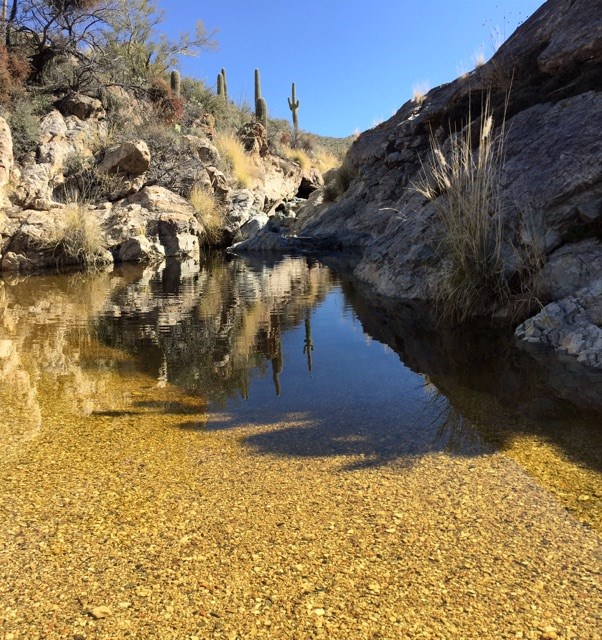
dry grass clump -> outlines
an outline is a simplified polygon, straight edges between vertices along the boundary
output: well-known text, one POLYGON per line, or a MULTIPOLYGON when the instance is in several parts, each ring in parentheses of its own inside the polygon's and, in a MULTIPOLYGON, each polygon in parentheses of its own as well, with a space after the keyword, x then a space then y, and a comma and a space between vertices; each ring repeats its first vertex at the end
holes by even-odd
POLYGON ((339 199, 348 189, 352 181, 357 176, 357 169, 344 161, 340 168, 331 170, 325 177, 326 183, 323 193, 323 198, 325 202, 333 202, 339 199))
POLYGON ((341 164, 341 160, 333 153, 324 148, 320 148, 315 153, 314 163, 318 170, 323 174, 330 170, 338 168, 341 164))
POLYGON ((236 180, 239 187, 244 188, 250 186, 253 178, 257 177, 258 169, 253 163, 252 158, 248 155, 239 139, 233 133, 218 132, 215 140, 215 144, 219 152, 221 157, 236 180))
POLYGON ((462 131, 451 135, 447 155, 440 143, 431 135, 431 158, 419 183, 414 185, 417 191, 430 200, 437 200, 443 225, 442 256, 449 262, 449 268, 440 283, 438 297, 444 316, 451 320, 460 322, 492 303, 505 303, 509 297, 509 287, 504 275, 502 253, 502 215, 500 185, 500 175, 504 160, 504 122, 495 134, 489 95, 484 100, 478 131, 478 140, 474 140, 473 128, 470 119, 462 131))
POLYGON ((429 90, 428 84, 424 82, 421 82, 414 85, 412 89, 412 99, 416 104, 421 105, 424 101, 427 94, 429 90))
POLYGON ((65 209, 63 219, 59 222, 50 238, 44 244, 44 248, 53 254, 57 265, 77 265, 89 268, 98 268, 106 262, 106 245, 100 224, 97 218, 83 206, 78 204, 72 204, 65 209))
POLYGON ((189 200, 195 209, 197 218, 201 224, 204 230, 206 239, 208 243, 213 245, 218 244, 222 237, 224 226, 224 212, 215 198, 214 194, 195 185, 190 193, 189 200))
POLYGON ((284 156, 289 159, 298 164, 301 168, 304 171, 308 170, 313 164, 312 160, 308 153, 304 150, 299 148, 293 148, 283 145, 281 150, 284 156))

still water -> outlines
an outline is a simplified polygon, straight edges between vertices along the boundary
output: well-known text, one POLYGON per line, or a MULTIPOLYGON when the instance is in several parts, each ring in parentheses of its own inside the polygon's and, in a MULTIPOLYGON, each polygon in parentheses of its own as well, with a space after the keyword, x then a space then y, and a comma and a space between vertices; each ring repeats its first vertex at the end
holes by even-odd
POLYGON ((173 263, 154 269, 131 266, 104 273, 41 276, 0 280, 0 456, 18 456, 29 440, 47 436, 48 424, 72 417, 128 415, 134 420, 156 416, 170 429, 223 430, 242 425, 279 425, 277 429, 251 431, 245 442, 257 455, 341 457, 341 471, 362 467, 409 463, 424 454, 478 456, 500 450, 513 458, 586 524, 602 529, 602 377, 536 353, 524 353, 514 343, 511 332, 475 328, 450 332, 437 325, 427 312, 375 297, 369 289, 348 277, 340 267, 302 258, 285 258, 270 262, 215 256, 200 265, 173 263))

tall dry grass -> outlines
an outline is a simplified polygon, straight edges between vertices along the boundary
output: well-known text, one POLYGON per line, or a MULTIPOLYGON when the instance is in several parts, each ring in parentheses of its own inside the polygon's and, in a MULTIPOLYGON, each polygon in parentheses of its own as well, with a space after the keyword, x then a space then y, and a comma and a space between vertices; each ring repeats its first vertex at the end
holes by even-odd
POLYGON ((74 203, 67 206, 63 213, 63 216, 48 239, 44 243, 43 248, 52 254, 57 265, 76 265, 91 269, 98 268, 106 263, 106 244, 99 220, 81 204, 74 203))
POLYGON ((246 188, 250 186, 253 180, 258 177, 259 169, 253 162, 252 158, 246 152, 241 142, 233 133, 223 132, 218 132, 215 140, 215 144, 223 161, 236 180, 239 187, 246 188))
POLYGON ((219 244, 223 234, 225 220, 223 210, 218 203, 213 194, 195 185, 191 191, 189 199, 196 212, 196 216, 203 228, 206 240, 208 244, 213 245, 219 244))
POLYGON ((431 134, 431 157, 428 166, 423 167, 423 176, 413 187, 427 199, 438 201, 444 235, 440 247, 442 257, 448 261, 448 268, 440 283, 437 297, 444 315, 450 320, 460 322, 494 304, 502 304, 509 299, 510 291, 504 273, 502 253, 503 229, 500 180, 504 159, 505 117, 498 129, 494 132, 494 123, 489 94, 484 99, 478 125, 474 127, 469 113, 468 122, 461 131, 450 135, 448 152, 431 134))

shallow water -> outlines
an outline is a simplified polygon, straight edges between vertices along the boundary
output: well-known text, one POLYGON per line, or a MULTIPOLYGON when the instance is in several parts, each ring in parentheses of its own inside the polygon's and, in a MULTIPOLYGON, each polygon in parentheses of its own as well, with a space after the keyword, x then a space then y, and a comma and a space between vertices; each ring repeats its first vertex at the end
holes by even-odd
POLYGON ((58 275, 0 280, 0 457, 19 456, 31 440, 47 437, 51 425, 65 420, 130 416, 133 421, 155 416, 169 428, 192 430, 223 430, 242 425, 284 424, 283 428, 248 432, 245 442, 257 455, 307 457, 340 456, 341 472, 361 467, 412 463, 421 456, 434 453, 457 456, 480 456, 499 449, 514 459, 586 523, 602 529, 602 382, 599 375, 517 349, 509 332, 482 329, 444 331, 423 311, 380 299, 338 269, 302 257, 269 262, 217 257, 200 265, 173 263, 156 270, 126 266, 111 273, 58 275))

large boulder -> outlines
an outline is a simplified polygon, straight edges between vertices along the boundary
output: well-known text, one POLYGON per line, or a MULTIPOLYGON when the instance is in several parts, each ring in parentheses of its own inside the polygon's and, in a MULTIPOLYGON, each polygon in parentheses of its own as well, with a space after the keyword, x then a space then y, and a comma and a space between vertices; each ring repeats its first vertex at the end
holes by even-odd
POLYGON ((201 228, 196 218, 194 207, 185 199, 162 187, 150 186, 127 198, 102 214, 104 227, 108 238, 110 248, 119 259, 141 260, 143 254, 157 253, 155 246, 148 249, 144 245, 139 251, 132 246, 132 239, 137 239, 138 245, 140 236, 144 236, 150 240, 153 245, 160 245, 159 253, 164 253, 168 257, 188 257, 197 258, 200 250, 198 238, 201 232, 201 228))
POLYGON ((98 170, 102 173, 124 175, 131 177, 139 176, 147 172, 150 166, 151 156, 148 146, 143 140, 132 140, 120 144, 110 148, 106 151, 102 160, 98 166, 98 170))
POLYGON ((56 106, 64 116, 74 116, 81 120, 86 120, 90 118, 103 119, 107 115, 100 100, 76 92, 72 92, 67 95, 57 102, 56 106))
POLYGON ((214 166, 219 158, 219 154, 216 148, 208 138, 204 138, 192 135, 184 135, 183 139, 187 144, 191 155, 205 165, 214 166))
POLYGON ((56 188, 64 183, 64 173, 70 158, 91 158, 94 141, 106 134, 106 123, 92 119, 84 122, 75 116, 64 117, 58 110, 53 110, 40 120, 37 155, 27 159, 21 169, 14 193, 14 199, 22 208, 48 209, 56 205, 53 198, 53 194, 56 188))

